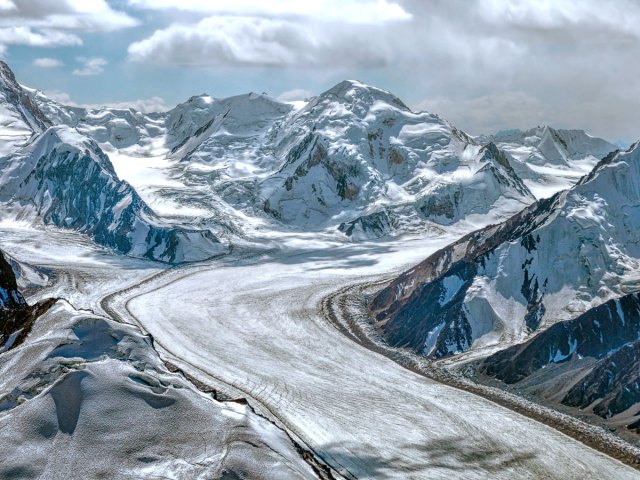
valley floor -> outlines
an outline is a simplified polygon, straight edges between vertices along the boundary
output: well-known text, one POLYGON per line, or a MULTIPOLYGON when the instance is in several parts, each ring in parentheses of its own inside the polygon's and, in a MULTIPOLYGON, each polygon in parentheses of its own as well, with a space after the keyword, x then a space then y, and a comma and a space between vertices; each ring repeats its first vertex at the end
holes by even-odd
POLYGON ((344 286, 388 277, 413 264, 447 243, 451 238, 354 244, 325 242, 318 236, 290 236, 276 249, 260 252, 235 252, 229 256, 179 268, 160 270, 158 264, 112 256, 79 241, 72 250, 55 247, 69 244, 71 234, 34 233, 18 228, 0 228, 6 252, 59 272, 55 285, 39 292, 37 296, 63 295, 73 289, 78 291, 71 300, 77 308, 102 309, 122 321, 136 323, 152 335, 162 356, 195 378, 232 396, 246 397, 257 410, 275 420, 345 478, 500 478, 615 479, 640 478, 640 473, 547 426, 480 397, 417 375, 387 358, 358 345, 325 320, 319 308, 323 298, 344 286), (64 251, 63 260, 54 260, 64 251))

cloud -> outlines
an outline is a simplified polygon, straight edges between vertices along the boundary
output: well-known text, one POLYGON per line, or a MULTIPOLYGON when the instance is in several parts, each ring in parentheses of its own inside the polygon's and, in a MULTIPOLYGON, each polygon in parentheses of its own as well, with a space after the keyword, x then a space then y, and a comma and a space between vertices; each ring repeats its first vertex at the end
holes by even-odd
POLYGON ((271 67, 267 81, 286 80, 293 74, 301 88, 318 90, 344 78, 360 78, 395 92, 409 104, 427 106, 474 134, 512 126, 527 126, 540 123, 587 128, 604 137, 632 139, 640 135, 640 95, 638 51, 640 3, 635 0, 585 0, 578 2, 547 0, 320 0, 316 2, 253 0, 182 1, 174 3, 167 0, 128 0, 130 6, 154 11, 155 18, 166 18, 167 24, 127 48, 130 61, 172 66, 229 68, 229 75, 247 75, 233 69, 271 67))
POLYGON ((315 20, 348 23, 384 23, 411 19, 412 15, 397 2, 388 0, 317 0, 311 1, 289 0, 217 0, 213 1, 183 0, 176 2, 172 0, 129 0, 129 4, 134 7, 157 10, 179 10, 210 15, 233 16, 259 16, 269 18, 293 18, 297 17, 308 18, 315 20))
POLYGON ((285 102, 289 102, 305 100, 310 98, 314 96, 314 95, 311 91, 299 88, 295 89, 289 90, 282 93, 276 98, 279 100, 285 102))
POLYGON ((15 4, 14 4, 12 0, 0 0, 0 12, 6 12, 17 9, 15 4))
POLYGON ((108 102, 99 104, 95 103, 79 103, 74 101, 68 93, 57 90, 53 90, 43 92, 47 97, 54 101, 67 106, 84 108, 89 109, 100 109, 104 108, 127 109, 132 108, 135 110, 146 113, 155 112, 164 112, 171 108, 163 98, 157 96, 145 99, 139 99, 127 101, 122 101, 108 102))
POLYGON ((185 20, 155 31, 151 36, 131 44, 128 49, 130 59, 137 62, 172 65, 205 66, 237 66, 302 67, 331 65, 335 67, 363 68, 380 67, 387 64, 391 53, 385 44, 383 35, 377 39, 375 35, 388 25, 407 22, 413 16, 395 0, 317 0, 309 3, 296 0, 219 0, 212 2, 185 0, 178 2, 166 0, 128 0, 131 6, 144 9, 182 11, 192 15, 185 20))
POLYGON ((92 32, 108 32, 138 25, 138 20, 121 11, 115 10, 104 0, 0 0, 0 49, 6 49, 6 45, 24 45, 36 47, 69 46, 82 45, 82 40, 77 33, 92 32))
POLYGON ((91 58, 83 57, 77 57, 76 60, 84 65, 80 68, 73 70, 73 75, 82 76, 89 76, 101 74, 104 70, 104 67, 109 63, 104 58, 96 57, 91 58))
POLYGON ((38 58, 33 61, 33 65, 37 67, 44 68, 54 68, 63 66, 65 64, 61 60, 53 58, 49 58, 45 57, 46 58, 38 58))
POLYGON ((604 29, 617 34, 624 33, 639 37, 640 33, 637 27, 637 21, 640 14, 640 4, 634 1, 624 0, 609 1, 589 0, 583 0, 579 2, 570 2, 546 0, 514 0, 507 2, 503 0, 487 0, 479 3, 479 11, 481 18, 496 25, 509 25, 525 29, 543 29, 548 30, 577 28, 604 29))
POLYGON ((139 21, 122 11, 115 10, 104 0, 12 0, 13 8, 9 8, 0 18, 0 26, 5 27, 23 26, 27 27, 63 30, 75 30, 88 32, 111 31, 134 26, 139 24, 139 21))
POLYGON ((547 124, 552 122, 551 111, 541 100, 528 95, 522 92, 505 92, 468 99, 432 98, 423 100, 415 105, 414 110, 435 112, 462 128, 469 128, 475 133, 484 133, 488 134, 509 128, 517 128, 526 129, 533 126, 547 124))
POLYGON ((7 45, 23 45, 39 47, 64 46, 75 45, 81 45, 82 41, 78 36, 69 33, 52 30, 41 30, 38 32, 34 31, 29 27, 10 27, 8 28, 0 28, 0 44, 7 45))
POLYGON ((367 33, 366 27, 354 28, 343 28, 334 25, 321 27, 316 24, 301 23, 287 20, 250 17, 215 16, 206 18, 194 25, 176 24, 155 32, 148 38, 130 45, 128 49, 129 57, 132 61, 159 64, 199 66, 218 66, 222 65, 241 66, 295 67, 331 65, 335 67, 345 66, 356 67, 378 67, 386 64, 390 53, 383 43, 373 40, 367 33))
MULTIPOLYGON (((179 0, 94 0, 0 0, 0 55, 10 53, 6 46, 18 44, 45 46, 81 44, 83 32, 116 30, 137 24, 136 16, 150 23, 146 34, 128 46, 128 57, 133 63, 175 67, 217 67, 206 72, 209 79, 224 76, 229 81, 216 84, 227 94, 238 85, 257 90, 277 91, 297 87, 318 92, 345 78, 358 78, 396 93, 409 105, 423 105, 474 134, 514 126, 525 128, 538 123, 587 128, 601 137, 632 139, 640 136, 640 64, 637 60, 640 37, 640 3, 636 0, 583 0, 579 2, 548 0, 322 0, 304 2, 297 0, 179 0)), ((179 94, 189 94, 193 85, 203 88, 190 71, 167 68, 183 87, 179 94)), ((77 73, 96 73, 105 66, 95 64, 92 71, 79 66, 77 73)), ((162 95, 178 95, 175 81, 162 95)))

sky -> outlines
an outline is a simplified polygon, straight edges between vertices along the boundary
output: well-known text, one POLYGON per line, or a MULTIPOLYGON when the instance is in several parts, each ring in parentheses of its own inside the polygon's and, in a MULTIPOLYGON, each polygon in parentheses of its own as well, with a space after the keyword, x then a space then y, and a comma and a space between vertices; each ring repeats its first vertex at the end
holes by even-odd
POLYGON ((473 135, 512 128, 524 129, 546 124, 561 128, 581 128, 612 141, 633 142, 640 136, 640 0, 207 0, 0 0, 0 57, 9 63, 21 83, 38 89, 66 104, 131 106, 144 111, 163 110, 202 92, 220 98, 252 91, 269 94, 283 100, 297 100, 316 95, 345 79, 355 79, 392 92, 414 109, 434 112, 473 135))

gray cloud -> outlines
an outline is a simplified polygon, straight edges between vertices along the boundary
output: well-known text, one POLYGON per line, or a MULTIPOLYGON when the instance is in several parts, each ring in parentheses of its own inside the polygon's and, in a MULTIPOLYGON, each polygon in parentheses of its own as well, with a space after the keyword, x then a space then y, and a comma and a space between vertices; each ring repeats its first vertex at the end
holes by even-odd
POLYGON ((640 137, 640 88, 635 80, 640 74, 640 32, 635 26, 640 24, 640 3, 621 0, 610 1, 556 2, 537 0, 467 2, 453 0, 445 2, 404 2, 416 18, 428 18, 429 33, 415 32, 423 49, 423 60, 414 62, 418 79, 414 87, 425 92, 422 99, 414 97, 414 105, 428 108, 441 114, 472 133, 490 132, 500 128, 515 127, 525 128, 537 124, 550 124, 563 127, 579 127, 614 140, 620 138, 630 140, 640 137))
POLYGON ((397 1, 391 0, 317 0, 311 1, 289 0, 218 0, 206 2, 199 0, 182 0, 178 2, 171 0, 128 0, 129 5, 139 8, 155 10, 164 10, 192 12, 210 15, 237 16, 260 16, 268 18, 311 18, 315 20, 359 24, 378 24, 411 19, 412 15, 403 8, 397 1))
MULTIPOLYGON (((640 2, 633 0, 582 0, 578 2, 542 0, 318 0, 310 3, 297 0, 219 0, 207 2, 196 0, 108 0, 5 0, 0 0, 0 55, 6 53, 8 45, 52 46, 81 45, 83 32, 110 31, 137 25, 135 15, 152 23, 157 29, 129 45, 128 57, 133 63, 191 67, 221 67, 243 81, 256 76, 256 68, 269 67, 266 89, 298 87, 316 92, 343 78, 359 78, 394 92, 414 107, 433 110, 474 135, 509 127, 526 127, 546 123, 562 127, 580 127, 609 139, 640 139, 640 61, 640 2)), ((75 74, 97 74, 105 66, 97 63, 76 69, 75 74)), ((100 54, 113 63, 117 61, 106 52, 100 54)), ((192 81, 184 77, 185 86, 192 81)))
MULTIPOLYGON (((203 2, 184 0, 179 9, 192 15, 158 30, 150 36, 129 46, 129 58, 136 62, 186 66, 269 67, 310 69, 310 75, 333 73, 347 77, 370 76, 383 81, 377 85, 391 90, 416 107, 427 107, 472 133, 482 133, 513 126, 526 127, 541 123, 580 127, 609 138, 640 138, 640 61, 640 2, 629 0, 585 0, 578 2, 539 0, 401 0, 383 3, 397 7, 403 14, 384 22, 379 16, 363 14, 368 22, 338 21, 337 17, 304 9, 308 2, 277 2, 250 0, 203 2)), ((128 0, 140 8, 169 9, 169 2, 162 0, 128 0)), ((365 0, 325 1, 345 9, 364 4, 365 0)))
POLYGON ((228 16, 207 17, 194 25, 175 24, 156 32, 148 38, 130 45, 129 56, 133 61, 175 65, 210 66, 228 65, 235 66, 301 67, 330 65, 334 67, 344 66, 369 68, 380 67, 388 64, 392 53, 383 42, 373 40, 371 27, 363 26, 344 28, 341 24, 320 25, 313 23, 303 23, 280 19, 228 16))
POLYGON ((82 40, 76 32, 85 32, 112 31, 137 25, 138 21, 122 11, 115 10, 104 0, 0 0, 0 54, 5 53, 7 45, 23 45, 39 47, 47 47, 77 45, 82 45, 82 40))

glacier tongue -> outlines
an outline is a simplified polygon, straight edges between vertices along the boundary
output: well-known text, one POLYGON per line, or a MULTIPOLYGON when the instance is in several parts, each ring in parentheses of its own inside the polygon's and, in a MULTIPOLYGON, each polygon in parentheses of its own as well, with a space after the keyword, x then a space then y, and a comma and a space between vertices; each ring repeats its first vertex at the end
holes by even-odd
POLYGON ((223 401, 215 391, 201 392, 173 367, 164 364, 153 347, 153 340, 134 327, 89 312, 77 310, 64 300, 49 300, 40 305, 28 306, 18 291, 13 272, 0 251, 0 478, 150 478, 158 476, 176 478, 252 478, 265 480, 318 478, 288 434, 254 411, 244 400, 223 401), (98 437, 103 443, 97 448, 98 437))

